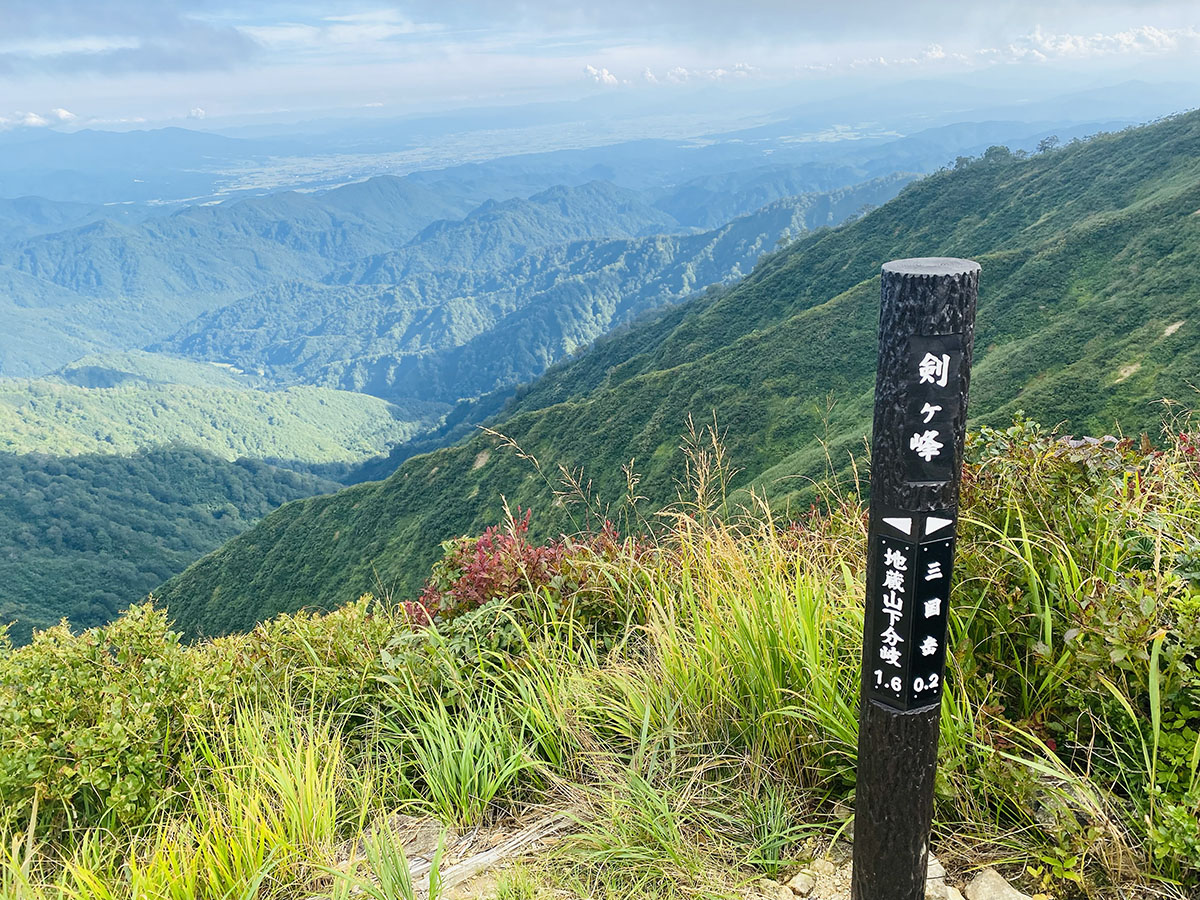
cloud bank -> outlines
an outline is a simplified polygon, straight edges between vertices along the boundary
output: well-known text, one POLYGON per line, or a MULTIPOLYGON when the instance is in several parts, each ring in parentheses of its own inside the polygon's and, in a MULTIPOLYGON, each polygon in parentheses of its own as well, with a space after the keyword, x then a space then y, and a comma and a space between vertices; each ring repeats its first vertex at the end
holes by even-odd
POLYGON ((261 49, 253 38, 235 26, 207 20, 215 5, 205 0, 85 0, 4 0, 4 26, 0 34, 0 73, 17 75, 194 71, 226 68, 253 59, 261 49))

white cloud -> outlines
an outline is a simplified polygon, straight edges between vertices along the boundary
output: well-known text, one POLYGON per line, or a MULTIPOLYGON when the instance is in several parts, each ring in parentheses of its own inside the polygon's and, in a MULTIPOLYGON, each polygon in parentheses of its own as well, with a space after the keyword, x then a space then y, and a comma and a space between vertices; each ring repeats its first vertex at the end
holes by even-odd
POLYGON ((760 68, 740 61, 728 69, 720 66, 712 68, 689 68, 682 66, 675 66, 666 73, 666 80, 671 83, 681 84, 693 81, 723 81, 733 79, 743 79, 760 74, 760 68))
POLYGON ((19 127, 30 128, 44 128, 56 124, 66 123, 77 119, 77 115, 62 107, 52 109, 45 113, 41 113, 33 111, 15 111, 8 115, 0 116, 0 130, 6 130, 19 127))
POLYGON ((189 110, 187 118, 194 120, 200 120, 206 118, 206 109, 197 106, 190 109, 189 110))
POLYGON ((32 59, 45 58, 54 58, 79 54, 101 54, 121 50, 136 49, 139 45, 139 41, 136 37, 127 35, 84 35, 86 36, 59 38, 33 38, 0 40, 0 54, 18 54, 32 59))
POLYGON ((1057 59, 1084 58, 1119 55, 1158 55, 1200 47, 1200 32, 1195 27, 1166 29, 1146 25, 1117 32, 1084 34, 1045 32, 1039 27, 1015 41, 1006 48, 1008 56, 1012 58, 1057 59))
MULTIPOLYGON (((919 53, 908 55, 875 55, 853 59, 847 65, 852 69, 910 67, 946 63, 977 63, 1017 62, 1032 63, 1086 61, 1115 56, 1161 56, 1172 54, 1200 52, 1200 31, 1193 27, 1179 28, 1160 28, 1146 25, 1119 31, 1082 34, 1067 32, 1048 32, 1039 27, 1002 45, 967 47, 949 53, 941 44, 931 44, 919 53)), ((803 67, 815 70, 837 68, 827 63, 803 67)))
POLYGON ((317 24, 284 21, 263 25, 241 25, 238 30, 260 44, 272 49, 308 49, 313 50, 350 47, 365 48, 375 44, 383 44, 400 37, 442 31, 442 25, 434 23, 420 23, 404 17, 394 10, 387 9, 353 14, 323 17, 317 24))
POLYGON ((342 15, 329 15, 323 17, 323 21, 331 22, 356 24, 365 23, 411 23, 396 10, 387 8, 342 15))
MULTIPOLYGON (((610 4, 563 4, 557 0, 463 0, 451 4, 441 0, 358 0, 319 4, 306 0, 280 0, 265 4, 232 4, 210 0, 0 0, 0 78, 13 105, 34 109, 55 128, 66 122, 47 110, 61 103, 86 112, 70 126, 141 112, 156 120, 179 117, 202 100, 222 115, 253 115, 284 110, 363 108, 365 98, 380 98, 389 110, 575 97, 600 88, 666 93, 676 85, 762 84, 762 95, 793 80, 814 81, 813 75, 858 72, 864 82, 993 70, 1004 79, 1019 69, 1041 70, 1048 59, 1067 72, 1100 72, 1115 58, 1125 72, 1163 72, 1176 62, 1192 76, 1200 73, 1197 0, 1150 0, 1146 5, 1114 0, 1063 0, 1062 4, 1018 2, 987 8, 941 0, 863 0, 862 4, 831 4, 814 0, 762 0, 740 5, 721 0, 615 0, 610 4)), ((7 127, 19 127, 17 116, 6 106, 7 127)))
POLYGON ((585 74, 596 83, 607 86, 616 86, 620 83, 618 78, 606 68, 598 68, 588 63, 585 67, 585 74))
POLYGON ((4 0, 4 33, 0 37, 0 71, 22 75, 74 75, 97 72, 119 75, 140 71, 167 72, 225 69, 255 58, 260 48, 237 29, 211 18, 212 0, 163 0, 149 5, 143 0, 104 0, 100 3, 77 0, 4 0))

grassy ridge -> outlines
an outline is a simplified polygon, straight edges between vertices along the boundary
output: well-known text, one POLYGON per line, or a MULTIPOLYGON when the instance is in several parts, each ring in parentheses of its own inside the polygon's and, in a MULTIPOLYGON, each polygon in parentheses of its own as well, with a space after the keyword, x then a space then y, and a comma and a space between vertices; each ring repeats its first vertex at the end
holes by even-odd
POLYGON ((850 226, 808 236, 764 259, 744 282, 614 338, 533 383, 498 420, 496 427, 547 468, 544 474, 485 434, 452 448, 407 461, 389 480, 287 507, 161 588, 159 594, 191 634, 242 629, 275 612, 347 600, 366 590, 412 594, 437 552, 438 540, 480 529, 500 514, 501 500, 539 508, 539 526, 545 534, 582 524, 573 507, 550 504, 559 465, 591 487, 594 509, 619 502, 627 487, 622 469, 632 458, 640 478, 636 491, 659 506, 673 499, 685 471, 676 450, 689 417, 702 423, 717 415, 737 475, 732 488, 754 487, 782 508, 810 500, 809 480, 861 449, 869 428, 880 262, 906 256, 959 254, 983 263, 972 408, 974 422, 1007 422, 1018 407, 1079 432, 1160 432, 1163 398, 1191 407, 1200 360, 1195 273, 1200 257, 1200 164, 1193 151, 1200 137, 1200 114, 1191 114, 1022 160, 996 148, 975 162, 912 184, 894 200, 850 226))
MULTIPOLYGON (((519 520, 457 544, 433 573, 422 609, 358 601, 327 616, 283 616, 248 633, 185 647, 160 612, 137 606, 111 625, 76 636, 57 628, 23 649, 0 648, 0 897, 26 900, 349 896, 354 886, 379 899, 413 896, 400 886, 395 812, 431 817, 463 831, 517 817, 531 806, 571 807, 568 837, 532 866, 502 876, 498 898, 745 898, 747 883, 767 874, 785 878, 845 826, 837 810, 853 803, 866 520, 857 497, 826 485, 823 509, 786 528, 758 506, 729 513, 720 445, 709 434, 685 459, 693 476, 659 541, 620 541, 609 532, 543 545, 529 542, 519 520)), ((958 885, 980 862, 1002 860, 1023 889, 1072 900, 1151 896, 1182 900, 1200 887, 1200 541, 1200 435, 1182 433, 1161 453, 1116 441, 1073 447, 1024 422, 971 437, 965 477, 932 845, 958 885)))

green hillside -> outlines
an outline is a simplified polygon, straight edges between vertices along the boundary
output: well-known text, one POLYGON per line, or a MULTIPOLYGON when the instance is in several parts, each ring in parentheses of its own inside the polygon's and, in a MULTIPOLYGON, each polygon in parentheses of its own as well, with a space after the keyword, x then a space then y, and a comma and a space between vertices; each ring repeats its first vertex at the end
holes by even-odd
MULTIPOLYGON (((893 197, 913 176, 896 175, 830 194, 810 194, 778 201, 706 233, 606 240, 581 240, 528 250, 514 263, 508 257, 545 233, 547 214, 536 228, 524 227, 525 217, 565 193, 561 191, 506 205, 522 212, 500 230, 521 223, 519 232, 493 243, 496 215, 487 227, 466 219, 454 244, 493 247, 495 253, 461 268, 437 266, 445 251, 445 228, 436 229, 438 239, 410 244, 399 283, 330 285, 293 282, 276 286, 195 320, 161 348, 259 371, 277 384, 305 383, 366 392, 397 401, 420 398, 450 403, 531 380, 553 363, 648 310, 680 300, 706 286, 742 277, 779 239, 845 220, 866 204, 877 205, 893 197)), ((588 217, 573 215, 568 222, 585 223, 588 217)), ((381 276, 380 268, 370 268, 370 278, 381 276)), ((596 220, 614 222, 610 214, 596 220)))
POLYGON ((273 392, 254 388, 255 380, 229 368, 137 351, 85 356, 46 379, 0 379, 0 623, 15 621, 18 640, 66 615, 79 627, 109 622, 121 605, 143 594, 287 501, 337 489, 337 483, 316 476, 340 477, 355 463, 374 458, 432 421, 438 407, 413 402, 406 410, 373 397, 309 386, 273 392))
POLYGON ((213 206, 195 206, 140 221, 123 209, 109 214, 30 198, 27 202, 7 201, 0 208, 0 226, 13 222, 0 233, 0 311, 9 305, 17 308, 18 329, 0 334, 0 375, 42 374, 86 352, 142 346, 162 337, 200 313, 276 282, 299 277, 320 278, 339 265, 404 244, 434 220, 464 216, 476 203, 452 190, 436 191, 408 179, 383 176, 320 194, 280 193, 213 206), (47 233, 57 223, 64 229, 47 233))
POLYGON ((147 591, 206 552, 239 533, 282 503, 337 487, 329 481, 251 461, 228 462, 209 453, 187 448, 158 448, 127 456, 93 455, 67 458, 0 453, 0 623, 14 625, 11 632, 18 643, 28 639, 31 628, 47 628, 66 615, 77 628, 108 623, 134 596, 147 591))
POLYGON ((575 240, 642 235, 678 230, 680 226, 674 218, 654 207, 638 193, 599 180, 576 187, 558 186, 525 199, 485 202, 460 221, 438 221, 425 228, 407 247, 359 260, 333 274, 331 280, 342 283, 394 283, 409 275, 446 269, 478 270, 496 268, 513 263, 530 250, 575 240))
POLYGON ((0 379, 0 452, 66 455, 97 453, 129 453, 142 448, 170 444, 197 447, 228 461, 243 457, 294 462, 304 465, 356 462, 385 452, 390 446, 413 436, 440 411, 437 405, 413 401, 404 408, 361 394, 304 386, 278 391, 259 390, 229 369, 141 352, 83 357, 54 376, 37 379, 0 379))
POLYGON ((570 527, 577 508, 550 502, 555 471, 585 469, 584 482, 600 500, 618 500, 626 482, 620 467, 633 459, 651 508, 674 497, 683 468, 677 447, 689 416, 702 423, 716 416, 738 474, 733 487, 756 487, 780 505, 805 496, 806 477, 824 470, 827 449, 838 468, 861 447, 869 428, 880 264, 888 259, 924 255, 970 256, 983 264, 972 408, 975 423, 1007 421, 1017 409, 1077 432, 1160 432, 1164 398, 1191 407, 1200 370, 1197 267, 1200 256, 1200 115, 1192 114, 1022 160, 997 147, 977 161, 914 183, 887 205, 847 227, 814 234, 767 258, 736 288, 678 308, 647 327, 618 336, 539 380, 500 417, 497 427, 540 460, 548 478, 486 435, 405 463, 389 480, 289 505, 159 589, 174 616, 192 633, 241 629, 261 618, 309 604, 335 605, 367 589, 411 593, 438 552, 438 541, 498 520, 502 501, 536 507, 535 522, 544 531, 570 527))

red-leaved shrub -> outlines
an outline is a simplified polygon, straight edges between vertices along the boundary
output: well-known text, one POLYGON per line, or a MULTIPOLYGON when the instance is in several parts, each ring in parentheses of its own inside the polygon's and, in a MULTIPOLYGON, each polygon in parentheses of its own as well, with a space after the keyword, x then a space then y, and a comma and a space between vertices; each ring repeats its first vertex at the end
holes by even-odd
POLYGON ((444 621, 499 598, 509 598, 523 594, 539 594, 560 612, 567 612, 590 623, 625 621, 626 613, 613 595, 614 579, 603 574, 617 572, 629 575, 650 550, 649 546, 635 540, 622 541, 614 526, 606 521, 600 532, 580 538, 563 538, 536 545, 528 540, 531 510, 519 514, 505 526, 491 526, 479 537, 462 537, 443 542, 444 556, 433 568, 418 602, 408 604, 410 619, 416 624, 422 624, 421 612, 444 621))

